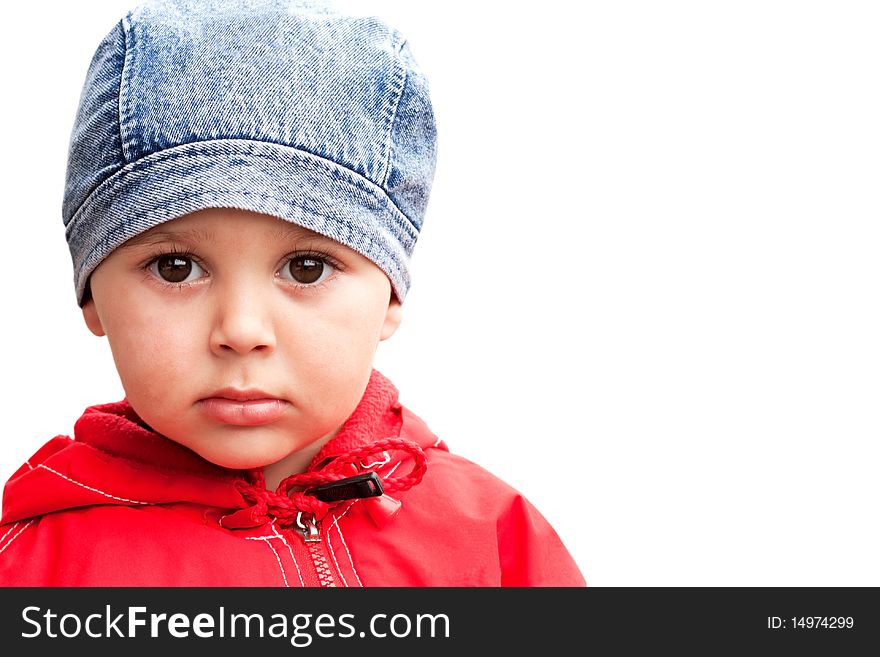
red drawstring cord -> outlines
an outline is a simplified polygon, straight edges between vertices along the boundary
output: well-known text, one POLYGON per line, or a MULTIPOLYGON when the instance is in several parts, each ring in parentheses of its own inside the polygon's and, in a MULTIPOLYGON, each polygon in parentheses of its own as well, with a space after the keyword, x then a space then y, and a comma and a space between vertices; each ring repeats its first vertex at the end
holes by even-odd
POLYGON ((337 457, 321 470, 296 474, 283 479, 275 492, 265 488, 265 481, 261 469, 254 473, 255 483, 238 482, 237 487, 243 497, 254 505, 257 517, 276 518, 281 526, 293 525, 300 513, 310 514, 316 521, 321 519, 340 502, 324 502, 304 492, 310 488, 343 479, 351 475, 353 465, 355 472, 359 471, 363 458, 394 450, 410 453, 416 463, 407 475, 383 479, 384 493, 407 490, 420 482, 427 468, 426 456, 420 446, 412 441, 396 438, 385 438, 337 457))

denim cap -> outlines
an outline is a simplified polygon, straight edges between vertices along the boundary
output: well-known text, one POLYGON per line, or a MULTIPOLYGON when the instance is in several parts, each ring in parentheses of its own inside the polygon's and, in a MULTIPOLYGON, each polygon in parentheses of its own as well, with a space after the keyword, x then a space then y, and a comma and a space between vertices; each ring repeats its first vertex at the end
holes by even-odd
POLYGON ((426 210, 436 163, 436 129, 427 83, 401 34, 377 17, 344 15, 324 3, 280 0, 147 1, 127 14, 100 43, 88 70, 72 132, 62 213, 73 262, 77 300, 82 305, 89 275, 115 248, 142 232, 182 215, 210 207, 237 208, 275 216, 327 236, 366 256, 386 273, 398 298, 403 301, 410 284, 409 262, 426 210))

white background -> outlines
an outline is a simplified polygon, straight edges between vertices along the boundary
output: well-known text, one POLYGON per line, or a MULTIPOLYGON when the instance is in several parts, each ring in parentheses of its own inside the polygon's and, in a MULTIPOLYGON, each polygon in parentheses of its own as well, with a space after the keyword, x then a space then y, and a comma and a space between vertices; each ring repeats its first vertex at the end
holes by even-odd
MULTIPOLYGON (((880 10, 874 2, 814 1, 429 2, 377 0, 349 4, 370 7, 403 30, 430 80, 439 130, 439 158, 434 190, 414 261, 414 281, 400 332, 380 349, 376 365, 400 387, 405 402, 459 453, 483 465, 526 494, 554 525, 593 586, 880 585, 878 517, 878 393, 880 389, 878 270, 880 147, 880 10)), ((97 43, 131 5, 123 0, 13 4, 0 21, 2 93, 2 421, 0 472, 3 480, 50 436, 68 432, 85 406, 122 398, 107 344, 87 333, 76 305, 60 213, 67 142, 85 72, 97 43)))

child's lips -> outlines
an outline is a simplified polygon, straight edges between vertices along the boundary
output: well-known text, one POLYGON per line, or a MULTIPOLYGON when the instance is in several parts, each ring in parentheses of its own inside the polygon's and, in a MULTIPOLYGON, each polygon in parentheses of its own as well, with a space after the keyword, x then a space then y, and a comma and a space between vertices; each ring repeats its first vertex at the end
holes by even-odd
POLYGON ((199 400, 198 405, 207 416, 220 423, 239 426, 257 426, 271 423, 281 418, 287 410, 290 402, 280 399, 271 397, 247 399, 235 399, 219 396, 215 396, 199 400))

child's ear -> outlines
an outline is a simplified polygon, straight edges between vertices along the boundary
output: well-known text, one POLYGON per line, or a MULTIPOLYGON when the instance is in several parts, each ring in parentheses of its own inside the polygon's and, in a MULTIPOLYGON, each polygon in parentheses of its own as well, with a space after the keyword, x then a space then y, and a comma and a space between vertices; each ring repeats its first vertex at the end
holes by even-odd
POLYGON ((380 340, 385 340, 391 337, 396 331, 402 320, 402 307, 400 302, 395 295, 392 295, 382 328, 380 336, 380 340))
POLYGON ((91 332, 98 337, 106 335, 96 309, 95 304, 93 299, 90 299, 82 305, 82 311, 85 322, 91 332))

